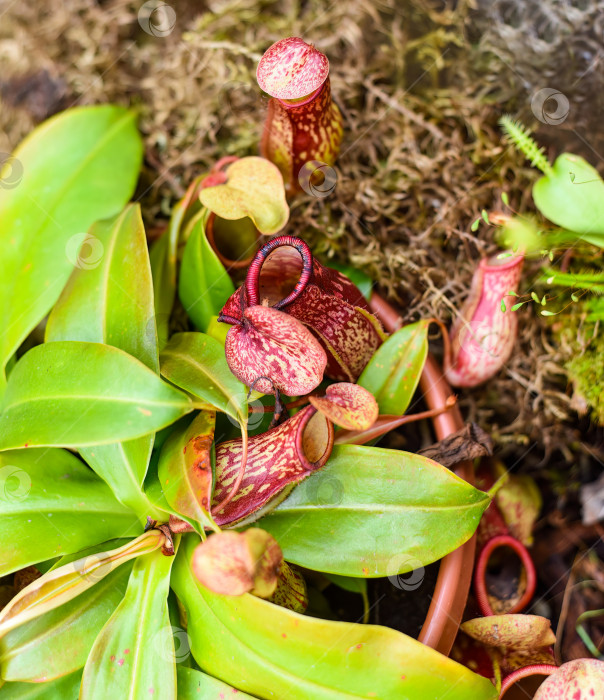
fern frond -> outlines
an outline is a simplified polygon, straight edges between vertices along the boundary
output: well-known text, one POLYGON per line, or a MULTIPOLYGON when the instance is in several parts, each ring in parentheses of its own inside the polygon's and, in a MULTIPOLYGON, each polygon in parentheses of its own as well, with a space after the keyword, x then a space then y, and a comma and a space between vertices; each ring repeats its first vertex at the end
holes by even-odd
POLYGON ((544 148, 538 146, 537 142, 532 138, 530 130, 523 125, 520 121, 516 121, 509 115, 505 115, 500 118, 499 123, 510 141, 514 144, 517 149, 523 153, 532 166, 539 168, 543 173, 547 175, 551 173, 552 167, 544 153, 544 148))

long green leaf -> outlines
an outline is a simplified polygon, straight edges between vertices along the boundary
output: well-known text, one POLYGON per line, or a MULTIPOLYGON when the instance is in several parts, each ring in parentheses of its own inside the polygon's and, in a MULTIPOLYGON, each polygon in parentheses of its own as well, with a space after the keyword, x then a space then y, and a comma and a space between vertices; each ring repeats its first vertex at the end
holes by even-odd
POLYGON ((246 388, 233 375, 226 361, 223 345, 210 336, 200 333, 180 333, 174 335, 160 356, 161 372, 166 379, 195 397, 207 403, 241 423, 247 422, 247 411, 246 388))
POLYGON ((239 691, 215 678, 197 670, 179 665, 177 671, 178 696, 179 700, 224 700, 229 697, 236 696, 236 700, 254 700, 253 696, 247 694, 239 691))
POLYGON ((152 370, 158 373, 159 365, 151 273, 145 233, 139 204, 128 205, 117 217, 96 224, 89 230, 103 245, 103 254, 98 264, 93 269, 75 268, 57 303, 50 314, 46 331, 46 341, 78 340, 112 345, 135 357, 152 370))
POLYGON ((195 206, 202 207, 197 198, 200 182, 207 175, 203 175, 195 179, 190 185, 184 197, 173 207, 167 230, 162 235, 150 248, 150 259, 153 281, 153 287, 157 329, 160 351, 165 346, 169 338, 169 322, 176 294, 177 276, 177 256, 180 233, 187 217, 195 206))
POLYGON ((203 210, 193 218, 190 224, 191 232, 184 250, 179 279, 179 297, 187 313, 199 330, 206 331, 212 317, 218 314, 227 300, 234 291, 234 286, 227 272, 208 242, 205 233, 205 226, 209 211, 203 210))
POLYGON ((47 449, 32 449, 0 452, 0 539, 4 544, 0 567, 0 576, 38 562, 80 550, 86 547, 115 538, 136 535, 140 530, 137 517, 117 501, 109 488, 75 456, 65 450, 53 448, 47 449))
POLYGON ((8 633, 0 642, 0 676, 9 681, 42 682, 69 674, 83 667, 98 634, 124 596, 132 566, 128 563, 119 567, 75 599, 8 633))
MULTIPOLYGON (((369 625, 358 625, 306 617, 248 594, 232 597, 213 594, 198 583, 191 572, 190 560, 198 539, 188 535, 175 564, 172 584, 187 613, 189 639, 193 655, 203 671, 260 698, 280 698, 290 700, 343 700, 357 698, 395 698, 399 700, 416 700, 426 698, 446 698, 450 700, 494 700, 499 694, 489 681, 415 640, 391 629, 369 625)), ((330 541, 329 551, 335 550, 330 541)))
POLYGON ((104 700, 113 697, 125 700, 153 697, 163 700, 176 700, 176 674, 174 646, 168 612, 167 598, 170 585, 170 572, 174 558, 157 551, 135 561, 125 597, 104 627, 94 645, 85 667, 82 682, 80 700, 104 700))
POLYGON ((270 532, 279 542, 286 560, 314 570, 356 577, 382 577, 407 572, 436 561, 471 538, 489 501, 489 497, 432 460, 406 452, 363 446, 336 446, 326 466, 306 479, 269 515, 258 521, 256 525, 270 532))
POLYGON ((15 151, 13 163, 18 163, 23 179, 13 188, 0 188, 0 248, 2 252, 2 273, 0 277, 0 306, 3 310, 0 325, 0 384, 4 384, 4 369, 7 362, 28 334, 53 306, 75 265, 94 266, 100 251, 98 243, 84 234, 95 220, 111 216, 120 211, 133 194, 142 158, 142 142, 135 125, 135 114, 120 107, 107 105, 72 109, 54 117, 37 128, 15 151))
POLYGON ((102 344, 71 341, 44 343, 32 349, 18 362, 11 374, 4 399, 3 412, 0 418, 0 450, 31 445, 60 445, 76 447, 127 440, 148 434, 168 425, 193 407, 186 396, 164 382, 152 371, 133 357, 116 348, 102 344))
POLYGON ((25 682, 7 683, 0 688, 0 700, 78 700, 81 677, 81 671, 72 674, 47 683, 33 683, 25 682))
POLYGON ((405 413, 416 390, 428 352, 427 333, 430 321, 421 321, 402 328, 389 337, 374 354, 358 380, 358 384, 370 391, 378 402, 381 414, 401 415, 405 413))
MULTIPOLYGON (((46 332, 46 342, 68 340, 104 343, 118 348, 133 356, 155 372, 159 371, 158 349, 151 273, 146 238, 139 205, 131 205, 115 218, 98 223, 90 231, 102 244, 104 253, 98 265, 93 269, 76 268, 50 315, 46 332)), ((90 466, 108 483, 120 501, 143 515, 157 514, 142 492, 142 486, 153 444, 153 433, 132 441, 81 449, 80 453, 90 466)))

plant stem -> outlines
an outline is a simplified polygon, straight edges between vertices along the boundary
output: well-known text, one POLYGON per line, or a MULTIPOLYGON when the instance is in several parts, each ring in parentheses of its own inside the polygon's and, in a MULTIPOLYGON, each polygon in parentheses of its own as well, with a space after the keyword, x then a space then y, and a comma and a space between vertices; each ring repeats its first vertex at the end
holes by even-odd
POLYGON ((357 431, 343 430, 338 432, 335 440, 335 444, 352 444, 361 445, 380 437, 388 432, 405 424, 433 417, 441 414, 451 409, 456 404, 456 397, 452 395, 446 401, 445 406, 425 411, 420 413, 402 416, 384 415, 379 416, 373 426, 367 430, 357 431))

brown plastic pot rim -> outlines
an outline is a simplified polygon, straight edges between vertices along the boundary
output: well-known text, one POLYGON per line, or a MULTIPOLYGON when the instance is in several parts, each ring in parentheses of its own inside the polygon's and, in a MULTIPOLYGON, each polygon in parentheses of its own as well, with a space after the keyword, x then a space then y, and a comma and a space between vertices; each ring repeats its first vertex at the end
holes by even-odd
MULTIPOLYGON (((418 638, 420 642, 446 655, 450 653, 463 615, 471 585, 475 553, 476 540, 474 536, 463 545, 443 558, 441 562, 436 584, 427 616, 418 638)), ((429 354, 420 380, 420 386, 429 409, 434 409, 444 406, 452 391, 440 367, 433 356, 429 354)), ((369 302, 371 309, 390 333, 398 330, 403 324, 402 319, 393 307, 375 292, 369 302)), ((432 418, 438 441, 462 428, 464 424, 459 408, 457 406, 432 418)), ((455 470, 456 474, 470 483, 474 483, 474 471, 472 462, 463 462, 455 470)))

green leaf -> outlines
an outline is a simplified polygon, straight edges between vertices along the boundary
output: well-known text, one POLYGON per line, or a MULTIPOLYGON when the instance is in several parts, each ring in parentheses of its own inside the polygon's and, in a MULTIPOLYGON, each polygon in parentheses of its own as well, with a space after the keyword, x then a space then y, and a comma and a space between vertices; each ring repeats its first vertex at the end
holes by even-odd
POLYGON ((15 151, 14 158, 22 172, 22 179, 14 188, 0 188, 0 248, 2 252, 2 274, 0 278, 0 307, 3 311, 0 327, 0 384, 4 384, 4 366, 21 343, 53 306, 75 266, 94 266, 100 251, 98 244, 85 233, 94 221, 117 214, 124 206, 134 191, 142 159, 142 142, 135 124, 135 114, 120 107, 104 105, 69 110, 50 119, 36 129, 15 151))
POLYGON ((204 210, 193 218, 190 224, 191 231, 184 250, 179 279, 179 297, 187 313, 197 327, 202 331, 206 330, 213 316, 218 314, 228 299, 234 291, 234 286, 227 272, 208 242, 205 233, 205 226, 208 215, 208 210, 204 210))
POLYGON ((509 198, 507 192, 502 192, 501 195, 501 199, 503 203, 507 206, 509 206, 509 198))
POLYGON ((169 338, 169 322, 175 300, 177 279, 177 260, 179 237, 187 215, 194 204, 200 207, 198 200, 198 193, 200 182, 206 175, 197 178, 191 183, 184 197, 173 207, 167 230, 150 248, 150 259, 153 281, 153 289, 158 339, 160 350, 165 346, 169 338))
POLYGON ((95 224, 89 231, 103 245, 103 254, 98 264, 93 269, 75 268, 57 303, 50 314, 46 331, 46 341, 75 340, 109 344, 135 357, 155 372, 159 371, 157 340, 155 325, 152 280, 145 232, 139 204, 130 204, 117 217, 95 224))
POLYGON ((213 443, 215 420, 215 412, 201 411, 190 424, 174 431, 163 446, 159 460, 158 473, 165 497, 176 513, 183 515, 211 529, 218 530, 210 514, 212 491, 212 467, 210 451, 213 443))
POLYGON ((0 676, 9 681, 21 681, 38 682, 51 680, 83 668, 97 635, 124 596, 132 566, 128 563, 121 566, 73 600, 9 632, 0 642, 0 676))
POLYGON ((287 561, 318 571, 358 577, 383 577, 407 572, 436 561, 460 546, 471 537, 490 501, 489 497, 432 460, 406 452, 363 446, 335 446, 326 467, 310 475, 269 515, 259 520, 255 526, 265 529, 277 539, 287 561), (327 538, 331 546, 324 547, 327 538))
POLYGON ((138 559, 134 565, 125 597, 108 621, 97 638, 86 664, 82 680, 81 695, 82 700, 105 700, 109 698, 147 698, 153 697, 163 700, 177 700, 174 643, 169 619, 167 599, 170 585, 170 572, 175 556, 166 556, 159 550, 138 559))
POLYGON ((578 155, 563 153, 556 160, 550 173, 540 178, 533 187, 533 198, 538 209, 544 216, 557 225, 579 234, 581 238, 599 247, 604 247, 604 182, 595 168, 578 155))
POLYGON ((482 209, 481 212, 481 216, 484 221, 488 224, 490 223, 488 213, 485 209, 482 209))
POLYGON ((378 402, 381 414, 390 414, 401 415, 405 413, 416 390, 428 352, 427 333, 430 321, 421 321, 402 328, 389 337, 376 351, 358 380, 358 384, 372 393, 378 402))
POLYGON ((175 564, 172 582, 176 593, 187 612, 188 632, 192 653, 203 671, 260 698, 286 698, 290 700, 341 700, 368 697, 413 700, 420 698, 446 698, 450 700, 494 700, 499 694, 489 681, 415 640, 391 629, 381 627, 329 621, 301 615, 248 594, 237 597, 222 596, 212 593, 195 581, 189 563, 198 538, 187 536, 175 564))
POLYGON ((156 508, 144 493, 142 485, 152 451, 154 432, 149 435, 123 442, 87 447, 81 447, 79 451, 81 456, 87 463, 110 487, 118 500, 131 509, 144 521, 147 515, 156 518, 161 518, 161 511, 156 508))
POLYGON ((0 577, 37 562, 80 550, 84 548, 113 538, 136 535, 140 530, 138 520, 134 514, 119 503, 108 487, 76 457, 64 449, 31 449, 0 453, 0 538, 11 545, 4 548, 0 570, 0 577))
POLYGON ((224 683, 200 671, 180 665, 177 665, 177 673, 178 695, 179 700, 223 700, 236 694, 237 700, 254 700, 253 696, 243 693, 224 683))
POLYGON ((47 683, 31 683, 27 682, 7 683, 0 688, 0 700, 78 700, 81 678, 80 671, 47 683))
POLYGON ((161 372, 166 379, 195 397, 225 413, 241 423, 246 423, 248 413, 245 386, 234 377, 226 361, 223 345, 210 336, 200 333, 179 333, 174 335, 160 356, 161 372))
MULTIPOLYGON (((145 232, 139 205, 128 205, 116 218, 95 224, 90 231, 101 243, 104 253, 98 265, 92 269, 76 268, 49 317, 46 333, 46 341, 76 340, 108 344, 118 348, 138 359, 155 373, 159 372, 158 350, 151 273, 145 232)), ((111 487, 119 500, 141 514, 152 515, 154 510, 141 490, 153 444, 153 433, 132 441, 81 449, 81 456, 111 487)))
POLYGON ((367 579, 363 578, 358 578, 338 575, 336 574, 325 574, 327 579, 339 587, 346 591, 361 594, 367 594, 367 579))
POLYGON ((480 223, 481 219, 480 217, 476 219, 475 219, 471 225, 471 230, 472 232, 476 232, 478 230, 480 223))
POLYGON ((164 382, 154 373, 133 357, 116 348, 100 344, 71 341, 61 341, 41 345, 33 348, 18 362, 10 376, 0 417, 0 450, 31 445, 61 445, 76 447, 132 439, 155 431, 171 423, 193 407, 186 396, 164 382))

